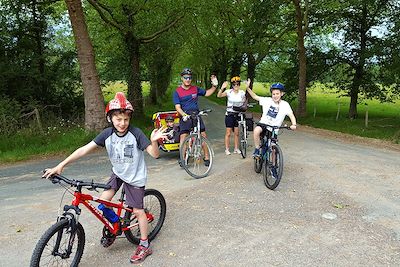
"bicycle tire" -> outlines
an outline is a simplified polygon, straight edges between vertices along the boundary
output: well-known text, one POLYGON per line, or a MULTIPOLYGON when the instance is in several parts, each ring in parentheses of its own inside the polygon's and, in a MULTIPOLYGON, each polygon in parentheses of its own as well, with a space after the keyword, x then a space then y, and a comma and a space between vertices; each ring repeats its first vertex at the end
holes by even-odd
POLYGON ((211 170, 213 162, 214 153, 212 149, 211 144, 208 139, 207 139, 200 135, 200 141, 197 134, 192 134, 186 137, 180 148, 180 157, 184 170, 191 176, 196 179, 203 178, 207 176, 211 170), (209 164, 207 167, 204 162, 205 154, 201 144, 204 144, 208 152, 209 158, 209 164))
POLYGON ((282 151, 278 144, 271 144, 271 151, 275 151, 275 161, 276 162, 272 163, 273 158, 272 157, 272 153, 269 153, 269 159, 265 160, 263 176, 264 183, 266 187, 272 190, 274 190, 279 184, 281 180, 283 172, 283 156, 282 151), (271 167, 272 169, 275 165, 277 176, 275 179, 271 173, 272 172, 271 167))
POLYGON ((247 142, 245 128, 246 126, 244 124, 240 124, 239 131, 240 150, 241 152, 242 158, 246 158, 247 152, 247 142))
POLYGON ((63 259, 62 254, 66 251, 68 243, 71 237, 69 239, 67 236, 71 230, 69 219, 62 219, 51 226, 41 237, 36 245, 32 255, 30 265, 31 267, 44 266, 78 266, 84 251, 85 241, 85 233, 82 225, 78 222, 74 238, 74 244, 71 253, 68 258, 63 259), (53 251, 57 247, 57 242, 59 245, 58 251, 53 251), (64 260, 68 262, 60 262, 64 260), (54 253, 57 252, 58 256, 54 253), (54 236, 55 240, 52 240, 54 236), (74 254, 74 249, 76 250, 74 254))
MULTIPOLYGON (((158 191, 154 189, 146 189, 144 197, 144 209, 147 215, 149 213, 154 216, 154 220, 153 220, 148 223, 149 227, 148 240, 151 241, 155 238, 161 229, 165 220, 166 214, 166 203, 165 199, 162 194, 158 191)), ((124 233, 129 242, 137 245, 140 241, 140 231, 139 227, 134 227, 129 230, 124 231, 124 233)), ((137 218, 130 212, 126 212, 125 219, 129 219, 131 223, 137 223, 137 218)))

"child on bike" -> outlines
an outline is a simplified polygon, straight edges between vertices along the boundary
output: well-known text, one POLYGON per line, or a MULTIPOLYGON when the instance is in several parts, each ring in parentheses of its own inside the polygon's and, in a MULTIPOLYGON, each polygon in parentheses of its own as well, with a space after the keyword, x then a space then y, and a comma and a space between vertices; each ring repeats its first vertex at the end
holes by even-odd
POLYGON ((224 91, 228 87, 228 82, 226 81, 222 84, 221 88, 218 92, 217 97, 227 97, 227 107, 225 115, 225 124, 226 128, 225 139, 225 154, 230 156, 231 152, 229 151, 230 143, 230 137, 233 130, 234 136, 234 148, 233 153, 241 154, 241 152, 238 147, 239 145, 239 137, 238 118, 239 111, 244 111, 244 107, 246 104, 246 93, 240 89, 241 80, 239 76, 235 76, 231 78, 231 89, 224 91))
MULTIPOLYGON (((289 103, 281 99, 285 92, 285 88, 283 84, 279 83, 275 83, 270 86, 271 97, 261 97, 257 95, 249 88, 250 80, 248 80, 246 90, 254 100, 259 101, 259 103, 262 107, 262 116, 259 122, 263 124, 267 124, 273 126, 281 126, 281 125, 287 115, 290 119, 292 125, 289 127, 293 130, 297 129, 296 128, 296 119, 290 106, 289 103)), ((271 130, 264 126, 256 126, 253 131, 255 149, 252 157, 260 157, 260 134, 268 134, 271 130)))
MULTIPOLYGON (((133 212, 138 219, 141 238, 138 246, 135 252, 130 259, 131 263, 141 263, 152 251, 147 237, 148 229, 148 224, 146 215, 143 208, 143 201, 147 176, 147 169, 144 160, 144 150, 156 159, 159 155, 157 139, 165 138, 164 128, 153 130, 149 140, 140 129, 130 125, 130 120, 134 109, 123 93, 117 92, 114 99, 110 101, 106 107, 106 115, 108 122, 113 125, 105 129, 89 143, 77 149, 69 156, 55 167, 51 169, 46 170, 43 177, 48 178, 54 174, 60 174, 66 165, 84 156, 98 147, 106 147, 112 166, 112 174, 107 184, 111 185, 111 189, 104 191, 99 198, 110 200, 123 184, 126 194, 126 204, 133 208, 133 212)), ((108 239, 109 244, 103 244, 106 248, 113 243, 115 239, 108 239)))

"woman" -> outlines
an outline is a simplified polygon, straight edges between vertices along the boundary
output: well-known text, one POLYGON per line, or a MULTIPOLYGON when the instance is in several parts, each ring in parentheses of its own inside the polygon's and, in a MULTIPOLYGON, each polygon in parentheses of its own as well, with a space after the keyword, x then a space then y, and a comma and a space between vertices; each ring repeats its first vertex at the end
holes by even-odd
POLYGON ((231 89, 224 91, 227 88, 228 82, 226 81, 222 84, 221 88, 218 92, 217 97, 227 97, 227 107, 225 117, 226 132, 225 135, 225 154, 230 155, 231 153, 229 149, 230 145, 230 137, 233 130, 234 134, 234 148, 233 153, 241 154, 241 153, 238 147, 239 145, 238 113, 240 109, 245 105, 246 101, 246 95, 244 90, 240 90, 240 83, 241 81, 239 76, 235 76, 231 78, 231 89))

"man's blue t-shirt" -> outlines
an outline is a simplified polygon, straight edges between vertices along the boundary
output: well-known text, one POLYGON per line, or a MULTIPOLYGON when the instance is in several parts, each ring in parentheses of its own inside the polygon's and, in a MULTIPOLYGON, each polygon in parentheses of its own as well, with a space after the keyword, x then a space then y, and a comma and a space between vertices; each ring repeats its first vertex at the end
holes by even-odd
POLYGON ((205 96, 206 92, 206 90, 202 88, 193 85, 188 88, 190 89, 185 89, 181 86, 178 87, 173 94, 173 101, 175 105, 180 104, 182 109, 186 114, 190 111, 199 111, 198 102, 198 96, 205 96))

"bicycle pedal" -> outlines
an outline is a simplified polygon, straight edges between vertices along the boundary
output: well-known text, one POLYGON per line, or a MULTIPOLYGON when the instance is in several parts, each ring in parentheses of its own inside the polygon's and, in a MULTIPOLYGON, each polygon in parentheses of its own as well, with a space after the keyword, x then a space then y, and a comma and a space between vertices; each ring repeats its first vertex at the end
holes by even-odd
POLYGON ((102 237, 100 241, 101 245, 105 248, 106 248, 112 245, 114 242, 116 238, 115 236, 113 237, 102 237))

